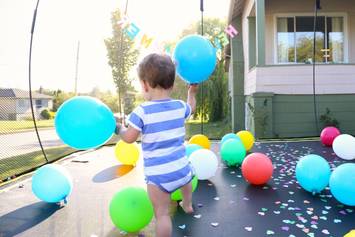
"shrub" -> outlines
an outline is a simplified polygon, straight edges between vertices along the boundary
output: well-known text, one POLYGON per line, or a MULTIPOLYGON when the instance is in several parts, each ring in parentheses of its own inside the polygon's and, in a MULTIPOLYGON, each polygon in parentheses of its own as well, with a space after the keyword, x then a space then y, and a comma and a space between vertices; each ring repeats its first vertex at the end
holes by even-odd
POLYGON ((43 109, 40 114, 42 118, 48 120, 48 119, 52 119, 53 118, 48 109, 43 109))

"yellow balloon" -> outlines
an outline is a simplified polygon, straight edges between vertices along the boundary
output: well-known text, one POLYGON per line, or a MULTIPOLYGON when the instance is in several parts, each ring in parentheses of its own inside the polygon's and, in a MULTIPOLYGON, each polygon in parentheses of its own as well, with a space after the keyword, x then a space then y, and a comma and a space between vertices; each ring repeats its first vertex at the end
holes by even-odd
POLYGON ((121 140, 116 144, 115 149, 115 153, 117 160, 121 163, 125 165, 135 165, 139 157, 140 153, 138 146, 135 142, 130 144, 125 142, 122 140, 121 140))
POLYGON ((355 237, 355 230, 352 230, 343 237, 355 237))
POLYGON ((247 151, 251 150, 252 146, 253 147, 255 140, 255 139, 252 133, 246 130, 242 130, 237 133, 237 135, 241 140, 244 146, 247 151))
POLYGON ((211 145, 209 140, 207 136, 200 134, 196 135, 195 135, 191 137, 188 143, 191 144, 196 144, 201 146, 206 149, 210 149, 210 147, 211 145))

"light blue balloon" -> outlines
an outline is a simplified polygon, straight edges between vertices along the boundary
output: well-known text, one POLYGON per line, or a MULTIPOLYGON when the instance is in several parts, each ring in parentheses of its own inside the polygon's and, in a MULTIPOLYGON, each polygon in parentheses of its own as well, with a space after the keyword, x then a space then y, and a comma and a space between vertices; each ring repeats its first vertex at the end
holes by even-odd
POLYGON ((296 166, 296 178, 302 188, 309 192, 314 193, 318 193, 322 191, 328 184, 331 173, 330 167, 327 161, 322 157, 318 155, 311 154, 305 156, 299 160, 296 166))
POLYGON ((115 129, 116 125, 113 114, 107 106, 99 100, 95 98, 87 96, 78 96, 68 100, 59 107, 55 119, 55 126, 57 134, 65 144, 77 149, 89 149, 99 147, 110 139, 115 129))
POLYGON ((215 68, 217 59, 216 50, 208 39, 198 35, 190 35, 185 37, 178 42, 174 51, 174 55, 173 57, 177 64, 176 69, 178 75, 184 80, 191 84, 194 83, 199 83, 207 79, 213 72, 215 68))
POLYGON ((186 156, 189 157, 193 152, 197 150, 202 149, 202 147, 196 144, 189 144, 185 146, 186 150, 186 156))
POLYGON ((336 199, 340 202, 346 205, 353 206, 355 206, 355 163, 347 163, 339 166, 332 172, 329 183, 330 189, 331 192, 336 199))
POLYGON ((227 133, 229 134, 224 135, 221 140, 221 144, 220 145, 222 146, 224 142, 230 139, 238 139, 240 141, 239 135, 238 137, 235 133, 227 133))
POLYGON ((32 178, 32 190, 35 195, 40 199, 46 202, 53 203, 59 202, 63 200, 66 201, 67 196, 69 196, 72 190, 73 184, 72 179, 70 175, 65 168, 59 165, 53 164, 49 164, 44 166, 43 166, 37 170, 32 178))

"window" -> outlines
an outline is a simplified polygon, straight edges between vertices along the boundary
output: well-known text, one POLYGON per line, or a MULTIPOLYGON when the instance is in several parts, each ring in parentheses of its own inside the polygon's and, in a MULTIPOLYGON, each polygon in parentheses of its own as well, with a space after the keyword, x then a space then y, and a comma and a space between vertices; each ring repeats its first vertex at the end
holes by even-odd
MULTIPOLYGON (((313 39, 314 35, 313 31, 314 23, 314 17, 310 16, 296 16, 292 17, 277 17, 277 63, 308 63, 312 62, 313 54, 313 39)), ((316 62, 331 63, 344 63, 344 17, 317 16, 316 35, 316 54, 315 56, 316 62)))
POLYGON ((36 100, 35 103, 36 104, 36 108, 41 108, 42 106, 42 100, 36 100))
POLYGON ((26 101, 22 99, 21 99, 19 100, 18 101, 18 106, 22 108, 26 106, 26 101))

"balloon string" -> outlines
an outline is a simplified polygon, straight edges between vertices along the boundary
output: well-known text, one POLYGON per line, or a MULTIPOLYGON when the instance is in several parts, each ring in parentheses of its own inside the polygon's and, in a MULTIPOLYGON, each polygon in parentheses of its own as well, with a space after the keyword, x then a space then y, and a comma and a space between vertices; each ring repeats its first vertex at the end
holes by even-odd
MULTIPOLYGON (((204 84, 205 83, 201 82, 201 134, 203 134, 203 129, 204 121, 203 123, 204 115, 204 84)), ((200 0, 200 4, 201 18, 201 34, 203 37, 204 33, 204 29, 203 14, 204 8, 203 4, 203 0, 200 0)))

